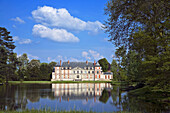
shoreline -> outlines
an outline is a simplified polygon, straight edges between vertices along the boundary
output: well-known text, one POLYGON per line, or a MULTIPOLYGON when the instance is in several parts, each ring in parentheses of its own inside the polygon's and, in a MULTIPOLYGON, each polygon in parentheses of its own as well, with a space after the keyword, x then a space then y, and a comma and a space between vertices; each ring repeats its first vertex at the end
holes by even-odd
POLYGON ((58 83, 112 83, 112 81, 8 81, 9 84, 52 84, 55 83, 53 84, 58 83))

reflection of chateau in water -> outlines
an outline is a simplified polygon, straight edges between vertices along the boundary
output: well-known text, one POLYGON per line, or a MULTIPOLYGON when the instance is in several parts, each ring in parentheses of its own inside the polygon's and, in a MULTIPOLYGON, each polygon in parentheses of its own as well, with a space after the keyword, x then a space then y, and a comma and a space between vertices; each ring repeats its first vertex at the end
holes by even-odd
POLYGON ((60 99, 60 102, 62 97, 62 100, 66 100, 69 101, 71 99, 86 99, 87 102, 89 100, 87 99, 92 99, 92 98, 96 99, 96 97, 98 97, 102 95, 102 91, 106 88, 110 89, 111 88, 112 88, 110 83, 96 83, 98 84, 92 83, 82 83, 80 84, 71 83, 67 84, 52 84, 52 90, 54 93, 54 95, 55 97, 60 99))

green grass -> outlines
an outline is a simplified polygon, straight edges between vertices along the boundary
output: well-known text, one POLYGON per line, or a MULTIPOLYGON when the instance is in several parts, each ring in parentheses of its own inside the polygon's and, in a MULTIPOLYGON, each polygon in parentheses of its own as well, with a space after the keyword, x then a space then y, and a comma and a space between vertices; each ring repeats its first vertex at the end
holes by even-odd
POLYGON ((32 83, 30 84, 35 83, 44 84, 42 83, 46 84, 48 83, 49 84, 53 82, 50 81, 7 81, 11 84, 15 84, 26 83, 32 83))
POLYGON ((121 81, 111 81, 111 84, 114 85, 127 85, 127 82, 121 81))
POLYGON ((54 81, 51 83, 111 83, 111 81, 54 81))
POLYGON ((9 81, 10 84, 21 84, 19 83, 30 84, 28 83, 32 84, 36 83, 37 84, 45 84, 58 83, 111 83, 111 81, 9 81))

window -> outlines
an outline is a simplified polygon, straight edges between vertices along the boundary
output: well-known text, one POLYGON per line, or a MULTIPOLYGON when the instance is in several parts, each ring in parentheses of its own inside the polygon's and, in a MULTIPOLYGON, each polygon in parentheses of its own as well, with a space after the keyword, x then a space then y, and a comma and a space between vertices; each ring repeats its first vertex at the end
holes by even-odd
POLYGON ((77 75, 77 78, 79 78, 79 75, 77 75))
POLYGON ((90 71, 87 72, 90 74, 90 71))
POLYGON ((97 71, 97 74, 99 74, 99 71, 97 71))
POLYGON ((73 73, 75 74, 75 70, 73 73))
POLYGON ((79 74, 79 71, 76 72, 79 74))
POLYGON ((91 72, 94 74, 94 71, 91 72))
POLYGON ((53 79, 55 79, 55 75, 53 75, 53 79))
POLYGON ((80 72, 83 73, 83 71, 80 72))

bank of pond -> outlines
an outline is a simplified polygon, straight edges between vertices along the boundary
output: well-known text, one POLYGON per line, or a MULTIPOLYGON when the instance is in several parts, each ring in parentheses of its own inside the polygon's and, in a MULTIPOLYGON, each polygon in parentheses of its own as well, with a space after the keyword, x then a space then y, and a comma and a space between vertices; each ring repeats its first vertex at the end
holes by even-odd
POLYGON ((44 113, 48 112, 49 113, 57 111, 58 113, 62 112, 69 113, 73 112, 77 113, 92 112, 125 112, 129 113, 133 112, 150 113, 169 112, 170 103, 170 93, 161 91, 152 91, 149 87, 145 86, 141 88, 136 89, 127 91, 127 86, 120 84, 114 85, 110 83, 104 82, 106 83, 52 83, 48 84, 42 83, 14 83, 6 85, 0 85, 0 108, 1 112, 9 113, 14 112, 18 113, 19 112, 29 113, 30 112, 36 113, 37 112, 44 113))

